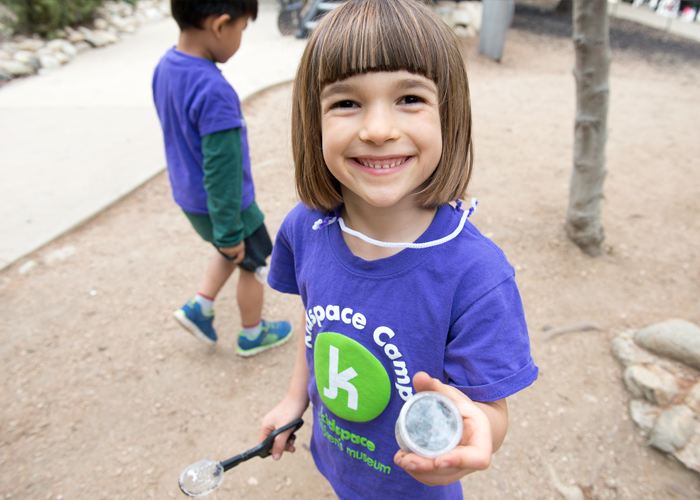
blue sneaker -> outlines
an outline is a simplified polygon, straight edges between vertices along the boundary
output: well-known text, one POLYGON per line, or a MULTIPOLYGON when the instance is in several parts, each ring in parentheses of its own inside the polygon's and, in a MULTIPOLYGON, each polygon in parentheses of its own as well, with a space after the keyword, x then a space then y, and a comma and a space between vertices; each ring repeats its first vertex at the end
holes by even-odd
POLYGON ((249 357, 264 351, 281 345, 287 342, 292 336, 292 326, 288 321, 268 322, 263 319, 260 333, 257 338, 251 340, 243 335, 242 330, 238 335, 238 339, 237 354, 243 357, 249 357))
POLYGON ((200 340, 208 344, 212 344, 217 341, 217 336, 213 326, 214 313, 213 309, 208 315, 202 313, 200 304, 193 299, 181 308, 174 312, 175 319, 187 330, 200 340))

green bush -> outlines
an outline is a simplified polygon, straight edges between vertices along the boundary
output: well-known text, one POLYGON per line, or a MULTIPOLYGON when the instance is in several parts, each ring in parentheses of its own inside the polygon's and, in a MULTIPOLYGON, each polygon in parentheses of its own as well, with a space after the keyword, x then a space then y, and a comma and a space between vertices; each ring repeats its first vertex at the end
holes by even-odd
POLYGON ((17 15, 16 30, 47 36, 52 32, 63 27, 91 21, 95 10, 103 4, 105 0, 0 0, 5 5, 17 15))

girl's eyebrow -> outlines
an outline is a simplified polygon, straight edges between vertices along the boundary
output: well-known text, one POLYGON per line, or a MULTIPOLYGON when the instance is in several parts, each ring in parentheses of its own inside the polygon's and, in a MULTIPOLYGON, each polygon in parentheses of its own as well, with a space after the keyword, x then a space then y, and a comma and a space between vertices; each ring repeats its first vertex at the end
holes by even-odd
POLYGON ((323 100, 327 99, 339 94, 343 94, 352 92, 355 88, 353 86, 347 83, 340 82, 336 82, 325 87, 322 92, 320 97, 322 101, 323 100))
POLYGON ((421 80, 413 78, 405 78, 397 82, 395 86, 397 90, 401 90, 422 89, 428 91, 432 93, 436 93, 436 89, 425 82, 421 80))

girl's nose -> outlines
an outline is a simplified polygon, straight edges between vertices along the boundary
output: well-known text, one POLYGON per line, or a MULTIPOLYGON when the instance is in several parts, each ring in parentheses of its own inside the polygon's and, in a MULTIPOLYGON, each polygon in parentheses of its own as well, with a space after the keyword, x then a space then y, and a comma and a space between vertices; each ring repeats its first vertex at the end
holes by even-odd
POLYGON ((365 114, 359 136, 362 141, 377 144, 382 144, 388 141, 398 139, 399 133, 395 119, 391 110, 384 106, 375 106, 368 109, 365 114))

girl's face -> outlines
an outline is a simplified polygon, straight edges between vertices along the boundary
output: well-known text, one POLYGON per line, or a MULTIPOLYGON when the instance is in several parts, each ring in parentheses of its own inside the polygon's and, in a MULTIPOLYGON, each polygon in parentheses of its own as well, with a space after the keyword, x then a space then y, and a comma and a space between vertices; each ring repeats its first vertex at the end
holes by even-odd
POLYGON ((324 159, 330 171, 343 187, 344 199, 349 202, 347 189, 357 196, 350 196, 378 208, 391 207, 420 189, 436 168, 441 156, 442 142, 437 88, 432 80, 405 71, 391 72, 374 72, 355 76, 324 86, 321 95, 322 127, 322 142, 324 159))

